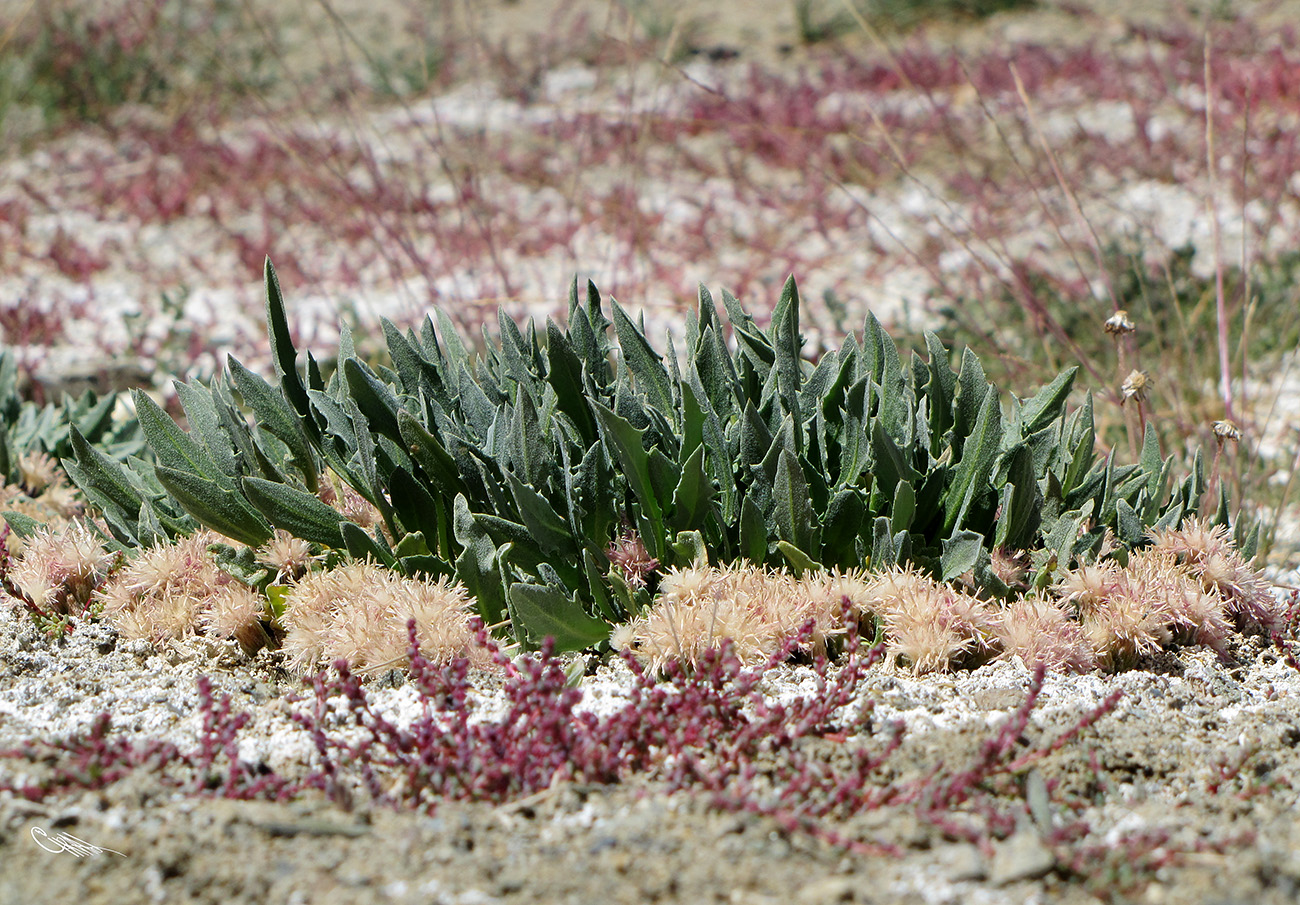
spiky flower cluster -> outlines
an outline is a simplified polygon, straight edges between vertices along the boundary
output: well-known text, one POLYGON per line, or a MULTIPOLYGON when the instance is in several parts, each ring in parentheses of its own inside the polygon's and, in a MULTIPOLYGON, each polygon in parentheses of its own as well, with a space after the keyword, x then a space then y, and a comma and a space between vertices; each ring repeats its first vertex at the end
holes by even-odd
POLYGON ((272 580, 276 584, 300 578, 321 557, 314 552, 311 544, 283 529, 276 529, 272 538, 256 550, 256 558, 259 563, 264 563, 276 570, 272 580))
POLYGON ((331 661, 342 659, 360 673, 408 664, 408 622, 414 620, 420 652, 431 661, 443 662, 460 655, 487 664, 489 657, 476 643, 470 622, 471 601, 463 586, 441 579, 436 582, 403 577, 369 562, 352 562, 327 571, 310 572, 292 586, 286 597, 282 620, 287 632, 283 646, 297 669, 308 673, 331 661))
POLYGON ((9 571, 8 577, 40 614, 48 616, 76 615, 85 610, 93 593, 106 576, 114 557, 105 550, 100 541, 83 522, 71 522, 61 528, 47 527, 40 529, 24 543, 21 554, 9 571))
POLYGON ((216 534, 205 530, 174 542, 159 544, 141 552, 100 589, 99 598, 104 604, 104 614, 123 637, 159 643, 203 631, 219 638, 234 638, 248 652, 255 651, 270 641, 261 622, 265 615, 265 601, 256 590, 232 578, 218 566, 208 547, 221 539, 216 534))
POLYGON ((1005 605, 985 600, 912 569, 896 568, 873 574, 812 573, 798 580, 785 573, 748 567, 672 570, 662 580, 657 601, 647 612, 617 630, 612 641, 655 669, 676 658, 692 665, 727 638, 740 655, 752 661, 775 649, 806 620, 812 620, 817 645, 844 631, 843 615, 880 624, 891 656, 918 673, 977 665, 992 658, 1018 656, 1032 667, 1078 672, 1096 667, 1123 669, 1172 642, 1208 646, 1223 654, 1234 630, 1274 631, 1282 622, 1281 607, 1262 575, 1252 570, 1232 544, 1227 531, 1193 520, 1183 528, 1157 532, 1150 546, 1130 553, 1126 567, 1112 558, 1066 570, 1048 592, 1021 597, 1005 605))
POLYGON ((1153 549, 1169 554, 1200 580, 1207 590, 1218 594, 1223 600, 1226 611, 1242 629, 1257 629, 1269 635, 1282 627, 1282 609, 1268 582, 1261 573, 1253 569, 1233 544, 1227 526, 1210 526, 1203 521, 1193 519, 1178 527, 1155 532, 1153 549))
MULTIPOLYGON (((54 529, 61 528, 81 510, 82 504, 78 491, 69 484, 65 473, 54 458, 44 452, 36 451, 22 454, 17 461, 17 482, 0 486, 0 503, 6 511, 14 511, 32 518, 54 529)), ((23 547, 22 539, 16 537, 9 543, 10 553, 18 553, 23 547)))
POLYGON ((824 649, 827 639, 847 630, 842 615, 846 601, 853 612, 869 597, 869 579, 861 572, 825 572, 796 578, 786 572, 733 565, 720 568, 702 567, 672 568, 661 577, 656 605, 641 616, 615 630, 613 646, 633 648, 638 658, 658 669, 673 660, 696 666, 706 652, 728 638, 741 662, 755 663, 769 656, 810 622, 813 626, 806 645, 813 649, 824 649))

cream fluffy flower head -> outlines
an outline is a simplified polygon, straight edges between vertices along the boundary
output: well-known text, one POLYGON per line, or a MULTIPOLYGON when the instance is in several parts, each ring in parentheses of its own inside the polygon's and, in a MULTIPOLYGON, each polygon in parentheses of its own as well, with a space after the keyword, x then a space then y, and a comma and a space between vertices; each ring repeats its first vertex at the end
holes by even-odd
POLYGON ((414 619, 419 650, 432 661, 441 662, 464 655, 484 666, 491 660, 485 649, 477 645, 470 624, 471 601, 463 586, 442 579, 435 581, 403 577, 369 562, 352 562, 327 571, 311 572, 294 584, 285 599, 285 610, 282 620, 287 630, 283 648, 290 655, 293 668, 307 673, 335 659, 344 659, 356 671, 371 671, 408 664, 408 623, 414 619))

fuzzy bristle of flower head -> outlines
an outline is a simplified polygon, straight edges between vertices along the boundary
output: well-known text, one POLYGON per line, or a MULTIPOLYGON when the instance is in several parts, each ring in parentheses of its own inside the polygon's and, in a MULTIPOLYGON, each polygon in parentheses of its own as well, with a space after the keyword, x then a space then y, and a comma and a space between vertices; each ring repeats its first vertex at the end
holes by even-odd
POLYGON ((84 608, 114 558, 83 522, 71 522, 61 530, 42 528, 26 541, 19 560, 10 570, 10 578, 38 609, 51 614, 70 614, 74 608, 84 608))
POLYGON ((208 550, 209 545, 218 541, 218 535, 205 529, 190 536, 166 543, 161 543, 142 551, 119 572, 111 584, 126 593, 112 593, 105 595, 117 602, 127 600, 158 599, 177 594, 206 595, 217 583, 217 569, 208 550))
POLYGON ((1049 670, 1082 673, 1094 666, 1095 655, 1085 636, 1082 628, 1060 604, 1042 598, 1032 597, 1015 601, 1001 612, 998 637, 1003 657, 1018 656, 1031 668, 1041 664, 1049 670))
POLYGON ((1231 614, 1243 629, 1259 631, 1269 636, 1283 628, 1284 607, 1272 590, 1272 585, 1260 572, 1251 568, 1238 551, 1232 549, 1224 553, 1216 553, 1199 562, 1190 562, 1187 567, 1204 585, 1224 598, 1226 611, 1231 614))
POLYGON ((85 509, 83 502, 77 489, 65 482, 61 472, 53 482, 48 485, 40 498, 40 503, 65 519, 71 519, 82 514, 85 509))
POLYGON ((414 619, 418 647, 424 656, 434 663, 444 662, 455 656, 465 656, 478 665, 486 665, 489 659, 487 652, 476 644, 468 623, 473 603, 465 588, 444 578, 435 581, 404 579, 394 580, 393 587, 397 590, 389 606, 389 617, 384 636, 388 651, 376 650, 379 663, 389 663, 395 660, 404 665, 408 663, 409 639, 408 624, 414 619))
POLYGON ((1191 643, 1204 644, 1222 652, 1231 629, 1225 617, 1225 601, 1217 591, 1198 580, 1191 569, 1180 565, 1176 555, 1167 549, 1154 547, 1135 552, 1130 558, 1125 575, 1133 596, 1146 601, 1164 622, 1174 635, 1191 643))
POLYGON ((1172 554, 1189 562, 1203 562, 1210 557, 1219 554, 1229 554, 1235 551, 1229 529, 1223 525, 1212 526, 1204 519, 1195 518, 1185 521, 1181 526, 1154 530, 1150 535, 1155 550, 1172 554))
POLYGON ((62 476, 62 472, 55 460, 44 451, 34 451, 19 456, 17 463, 20 483, 31 496, 38 496, 62 476))
POLYGON ((671 567, 661 576, 657 595, 662 599, 678 602, 697 602, 714 599, 715 590, 721 590, 724 583, 718 570, 705 567, 684 567, 671 567))
POLYGON ((170 593, 150 600, 144 605, 136 605, 129 609, 113 614, 110 618, 114 627, 122 637, 128 640, 143 640, 158 644, 196 633, 199 627, 204 600, 185 593, 170 593))
POLYGON ((613 651, 618 652, 628 651, 634 655, 639 644, 638 638, 644 632, 644 620, 638 617, 614 627, 610 634, 609 645, 613 651))
POLYGON ((1095 611, 1108 599, 1124 587, 1125 579, 1121 567, 1113 560, 1104 560, 1099 562, 1082 565, 1075 569, 1064 570, 1052 589, 1063 603, 1073 605, 1082 616, 1095 611))
POLYGON ((946 618, 946 604, 936 596, 918 595, 912 598, 909 606, 892 610, 884 617, 887 645, 891 654, 902 658, 917 674, 948 669, 956 659, 974 649, 974 641, 957 623, 946 618))
POLYGON ((1282 622, 1282 608, 1269 583, 1260 571, 1253 569, 1233 543, 1229 528, 1224 525, 1212 526, 1202 519, 1190 519, 1179 527, 1153 532, 1153 548, 1177 557, 1207 589, 1216 592, 1224 599, 1226 611, 1245 629, 1251 629, 1270 634, 1278 630, 1282 622))
POLYGON ((288 591, 283 621, 288 631, 283 646, 297 669, 306 672, 326 661, 343 658, 358 672, 407 665, 409 649, 408 622, 414 618, 421 653, 436 663, 457 656, 468 656, 486 666, 489 656, 476 645, 469 618, 470 599, 463 586, 442 580, 436 582, 400 577, 369 562, 353 562, 325 572, 310 573, 288 591))
POLYGON ((655 572, 660 565, 657 559, 651 556, 640 535, 629 529, 623 529, 611 543, 606 551, 609 561, 620 570, 625 581, 633 588, 641 588, 646 586, 648 576, 655 572))
POLYGON ((982 600, 928 578, 922 581, 908 579, 880 604, 889 649, 904 658, 917 673, 949 668, 959 662, 985 656, 995 648, 998 625, 997 615, 982 600))
POLYGON ((901 568, 896 566, 869 576, 867 582, 868 609, 877 618, 885 618, 891 613, 907 608, 911 602, 919 598, 928 598, 937 593, 940 586, 933 578, 911 567, 901 568))
POLYGON ((272 538, 256 550, 255 555, 258 562, 267 564, 277 569, 274 582, 278 583, 301 576, 318 557, 313 554, 311 544, 283 529, 276 528, 272 538))
POLYGON ((1028 589, 1027 581, 1029 573, 1029 555, 1022 551, 1013 551, 1000 547, 993 550, 990 555, 990 569, 994 575, 1013 591, 1022 592, 1028 589))
POLYGON ((1167 613, 1162 605, 1157 605, 1126 587, 1108 597, 1105 601, 1084 616, 1082 623, 1084 633, 1099 663, 1113 669, 1127 668, 1135 664, 1141 657, 1158 652, 1172 637, 1167 613))
POLYGON ((873 604, 875 600, 872 579, 864 569, 851 569, 844 571, 835 569, 819 580, 822 590, 831 606, 838 608, 847 603, 849 617, 860 619, 873 615, 873 604))
POLYGON ((739 575, 718 574, 707 598, 695 597, 684 599, 661 595, 645 613, 625 626, 619 634, 620 649, 627 648, 653 671, 661 671, 669 662, 678 661, 690 668, 697 666, 706 651, 720 646, 725 638, 733 643, 735 652, 743 661, 752 661, 776 649, 782 639, 778 626, 763 620, 762 609, 750 592, 725 594, 725 585, 732 583, 739 575))
POLYGON ((252 654, 267 644, 269 639, 261 622, 265 615, 265 601, 257 591, 234 581, 223 586, 214 594, 204 601, 199 621, 205 632, 216 637, 235 639, 247 654, 252 654))

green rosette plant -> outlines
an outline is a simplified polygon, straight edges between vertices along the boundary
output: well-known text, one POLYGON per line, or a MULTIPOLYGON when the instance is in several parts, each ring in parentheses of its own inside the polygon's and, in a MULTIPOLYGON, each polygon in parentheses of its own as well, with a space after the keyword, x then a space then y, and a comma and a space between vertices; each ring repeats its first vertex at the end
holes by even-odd
POLYGON ((926 354, 904 358, 875 317, 814 363, 803 358, 798 289, 789 280, 765 330, 724 290, 723 318, 703 285, 679 355, 670 335, 662 354, 647 339, 645 326, 612 301, 610 318, 594 285, 570 287, 568 324, 520 327, 503 313, 481 353, 473 354, 441 311, 406 333, 383 321, 391 366, 372 366, 358 357, 346 328, 330 378, 310 351, 299 361, 276 274, 268 261, 266 271, 268 330, 275 372, 270 382, 231 358, 224 378, 176 385, 190 430, 185 431, 143 392, 134 394, 139 423, 155 460, 111 461, 72 429, 68 471, 123 545, 147 544, 203 525, 252 548, 280 529, 341 555, 371 559, 406 574, 457 578, 473 595, 488 624, 510 624, 517 639, 530 647, 551 636, 559 649, 581 649, 604 641, 611 626, 648 606, 661 569, 742 560, 794 570, 914 564, 944 581, 962 576, 987 596, 1011 593, 991 563, 994 550, 1017 554, 1029 563, 1028 586, 1045 586, 1057 568, 1095 559, 1109 533, 1127 549, 1195 514, 1204 488, 1200 455, 1180 483, 1149 430, 1138 462, 1124 465, 1096 451, 1092 395, 1067 412, 1076 370, 1067 370, 1028 399, 1002 398, 969 348, 954 369, 938 336, 926 334, 926 354), (331 472, 372 506, 378 518, 368 529, 329 504, 331 472))

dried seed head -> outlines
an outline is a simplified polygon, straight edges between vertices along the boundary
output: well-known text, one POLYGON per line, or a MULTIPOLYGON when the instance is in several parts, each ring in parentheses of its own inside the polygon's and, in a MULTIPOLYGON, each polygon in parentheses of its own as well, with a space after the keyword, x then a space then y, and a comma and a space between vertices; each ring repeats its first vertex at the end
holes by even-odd
POLYGON ((1212 427, 1217 441, 1221 444, 1228 441, 1239 441, 1241 436, 1240 428, 1231 420, 1224 419, 1214 421, 1212 427))
POLYGON ((1104 330, 1107 335, 1118 336, 1134 332, 1136 327, 1129 317, 1128 312, 1124 309, 1119 309, 1109 318, 1104 323, 1104 330))
POLYGON ((1121 386, 1122 397, 1121 404, 1131 399, 1135 400, 1140 403, 1146 399, 1151 387, 1151 380, 1146 371, 1135 370, 1131 371, 1121 386))

